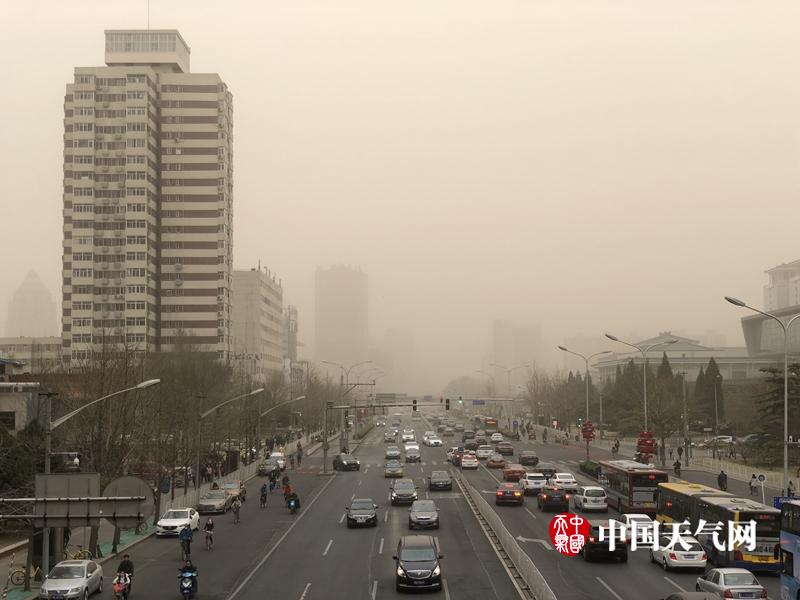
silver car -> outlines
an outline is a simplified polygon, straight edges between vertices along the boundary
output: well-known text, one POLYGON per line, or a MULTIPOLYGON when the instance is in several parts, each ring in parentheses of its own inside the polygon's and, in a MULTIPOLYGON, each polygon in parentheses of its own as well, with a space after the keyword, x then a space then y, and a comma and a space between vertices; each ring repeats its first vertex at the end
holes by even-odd
POLYGON ((223 490, 213 490, 203 495, 197 506, 197 510, 200 514, 215 513, 225 513, 230 507, 232 503, 232 496, 223 490))
POLYGON ((439 511, 433 500, 416 500, 409 509, 409 522, 408 520, 409 529, 422 528, 439 528, 439 511))
POLYGON ((38 598, 46 598, 83 599, 96 592, 102 592, 103 582, 103 574, 102 567, 94 561, 86 560, 67 560, 59 563, 52 569, 40 588, 38 598))
POLYGON ((722 598, 749 599, 768 598, 767 591, 750 571, 740 568, 720 568, 712 569, 697 579, 696 591, 713 593, 722 598))

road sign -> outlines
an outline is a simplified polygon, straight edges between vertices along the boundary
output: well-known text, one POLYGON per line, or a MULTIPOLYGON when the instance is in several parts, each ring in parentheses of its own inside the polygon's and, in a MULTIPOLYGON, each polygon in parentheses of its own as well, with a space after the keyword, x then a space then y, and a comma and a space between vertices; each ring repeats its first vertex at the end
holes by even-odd
POLYGON ((423 401, 431 401, 433 400, 433 396, 431 395, 425 395, 423 399, 425 400, 423 401))
POLYGON ((778 509, 780 509, 783 502, 786 502, 791 500, 795 500, 796 498, 785 496, 774 496, 773 499, 773 506, 778 509))
POLYGON ((485 405, 485 400, 472 400, 473 407, 474 406, 478 406, 485 405))
POLYGON ((762 473, 761 473, 757 475, 757 480, 762 483, 766 482, 766 476, 762 473))

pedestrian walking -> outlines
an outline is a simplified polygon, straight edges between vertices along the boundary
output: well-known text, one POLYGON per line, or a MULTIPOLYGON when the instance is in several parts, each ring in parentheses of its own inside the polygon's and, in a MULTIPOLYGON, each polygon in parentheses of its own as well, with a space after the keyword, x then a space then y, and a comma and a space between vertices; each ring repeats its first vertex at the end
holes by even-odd
POLYGON ((295 457, 294 453, 293 453, 289 455, 290 464, 290 468, 292 471, 295 467, 295 457))
POLYGON ((671 462, 673 460, 673 456, 674 450, 671 446, 669 449, 669 458, 671 462))
POLYGON ((787 495, 791 498, 793 498, 795 494, 795 489, 792 480, 789 480, 788 485, 788 490, 787 495))
POLYGON ((300 447, 297 452, 297 463, 298 469, 301 465, 303 455, 303 451, 300 447))
POLYGON ((750 495, 752 496, 756 494, 756 489, 758 484, 758 480, 756 475, 757 474, 753 473, 750 480, 749 481, 749 485, 750 495))

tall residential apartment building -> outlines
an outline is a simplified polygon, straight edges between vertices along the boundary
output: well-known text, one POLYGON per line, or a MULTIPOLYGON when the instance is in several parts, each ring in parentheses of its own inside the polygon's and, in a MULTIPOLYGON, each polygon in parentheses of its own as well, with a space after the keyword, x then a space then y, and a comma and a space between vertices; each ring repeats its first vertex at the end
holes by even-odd
POLYGON ((281 283, 271 272, 260 268, 256 269, 234 271, 232 292, 233 304, 233 320, 234 358, 241 371, 264 382, 270 373, 281 372, 284 366, 284 326, 283 293, 281 283))
POLYGON ((187 345, 229 359, 232 348, 230 291, 232 272, 233 140, 233 97, 219 75, 189 72, 190 49, 177 30, 106 30, 105 66, 75 68, 74 81, 68 84, 64 104, 64 236, 62 341, 66 362, 77 365, 100 347, 118 348, 124 344, 138 351, 170 351, 187 345))
POLYGON ((315 300, 316 356, 319 361, 325 360, 342 364, 346 366, 366 359, 368 354, 368 277, 362 271, 341 265, 337 265, 327 269, 316 269, 315 300))

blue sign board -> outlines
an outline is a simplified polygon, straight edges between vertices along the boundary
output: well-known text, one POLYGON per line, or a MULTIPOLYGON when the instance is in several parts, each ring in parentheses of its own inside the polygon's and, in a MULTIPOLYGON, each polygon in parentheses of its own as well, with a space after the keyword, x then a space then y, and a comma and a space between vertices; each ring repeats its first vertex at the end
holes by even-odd
POLYGON ((793 497, 775 496, 773 498, 773 504, 774 508, 780 509, 783 502, 786 502, 791 500, 795 500, 797 499, 793 497))
POLYGON ((433 400, 433 396, 429 395, 425 395, 423 399, 425 401, 431 401, 433 400))
POLYGON ((485 400, 473 400, 472 402, 473 406, 485 405, 485 400))

